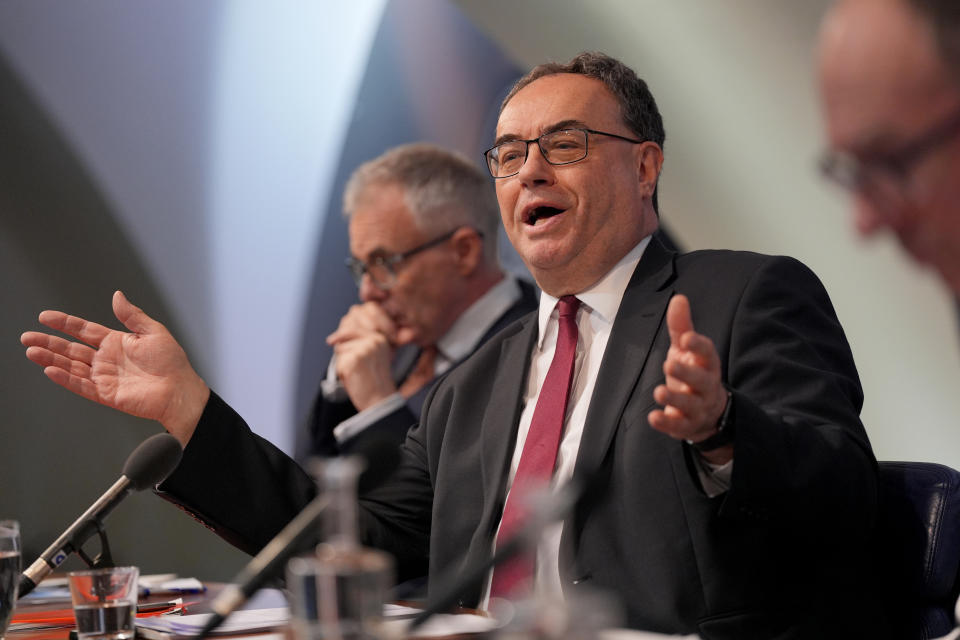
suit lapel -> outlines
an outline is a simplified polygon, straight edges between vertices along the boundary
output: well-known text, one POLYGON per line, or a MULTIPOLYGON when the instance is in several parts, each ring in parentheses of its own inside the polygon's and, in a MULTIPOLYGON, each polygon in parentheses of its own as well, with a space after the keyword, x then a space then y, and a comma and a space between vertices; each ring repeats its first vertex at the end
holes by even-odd
POLYGON ((618 427, 625 406, 636 388, 648 358, 673 290, 669 285, 674 276, 674 253, 667 250, 654 237, 648 246, 629 283, 618 311, 599 371, 585 423, 573 476, 575 480, 587 483, 588 494, 565 521, 560 546, 560 570, 563 584, 575 583, 589 578, 585 568, 577 565, 575 550, 584 519, 590 511, 597 491, 603 492, 602 464, 618 427))
MULTIPOLYGON (((521 293, 521 297, 497 319, 481 338, 474 351, 507 326, 537 308, 538 301, 536 291, 533 286, 523 280, 517 280, 521 293)), ((399 348, 393 363, 394 381, 398 384, 407 377, 414 367, 421 350, 414 345, 407 345, 399 348)), ((426 397, 438 378, 434 378, 406 401, 407 406, 414 415, 419 417, 426 397)), ((456 367, 471 356, 471 352, 450 367, 456 367)))
POLYGON ((507 467, 512 456, 521 409, 521 402, 529 368, 529 363, 537 332, 536 314, 532 314, 526 319, 523 328, 503 341, 498 369, 488 405, 483 417, 481 428, 481 441, 483 445, 482 464, 482 478, 484 489, 485 503, 489 505, 500 502, 504 491, 507 467))
MULTIPOLYGON (((496 377, 481 424, 481 479, 483 490, 483 501, 476 531, 462 567, 473 567, 488 559, 491 551, 492 536, 501 516, 508 467, 515 444, 523 391, 529 367, 529 361, 537 331, 536 315, 532 313, 519 330, 504 340, 501 346, 500 360, 495 373, 496 377)), ((477 602, 481 594, 478 586, 477 592, 465 594, 464 602, 477 602)))
POLYGON ((573 477, 589 479, 594 477, 609 447, 625 406, 634 390, 662 321, 672 290, 667 284, 672 280, 674 273, 673 253, 666 250, 654 238, 648 246, 629 283, 618 311, 599 371, 585 424, 573 477))

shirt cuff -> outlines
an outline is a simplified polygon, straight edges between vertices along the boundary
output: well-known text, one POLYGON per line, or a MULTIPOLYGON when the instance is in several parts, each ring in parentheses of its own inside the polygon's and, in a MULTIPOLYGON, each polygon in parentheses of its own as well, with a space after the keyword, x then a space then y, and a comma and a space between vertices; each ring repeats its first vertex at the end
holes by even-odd
POLYGON ((349 399, 346 390, 340 382, 336 374, 335 359, 335 354, 331 359, 328 367, 326 377, 321 382, 320 388, 324 399, 330 402, 343 402, 349 399))
POLYGON ((713 464, 704 459, 699 454, 694 453, 694 458, 696 462, 699 478, 704 491, 708 497, 712 498, 720 495, 730 490, 731 484, 732 472, 734 460, 733 459, 723 464, 713 464))
POLYGON ((389 396, 337 425, 332 432, 339 445, 355 437, 371 425, 404 406, 406 400, 401 393, 397 392, 389 396))

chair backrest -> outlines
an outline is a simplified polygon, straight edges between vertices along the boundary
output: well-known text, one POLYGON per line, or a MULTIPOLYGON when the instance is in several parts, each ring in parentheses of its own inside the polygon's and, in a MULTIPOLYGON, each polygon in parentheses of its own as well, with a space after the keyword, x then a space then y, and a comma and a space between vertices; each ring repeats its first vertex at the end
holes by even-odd
POLYGON ((954 628, 954 607, 960 588, 958 577, 960 566, 960 471, 936 463, 883 461, 879 463, 878 564, 886 610, 895 628, 895 638, 938 638, 954 628))

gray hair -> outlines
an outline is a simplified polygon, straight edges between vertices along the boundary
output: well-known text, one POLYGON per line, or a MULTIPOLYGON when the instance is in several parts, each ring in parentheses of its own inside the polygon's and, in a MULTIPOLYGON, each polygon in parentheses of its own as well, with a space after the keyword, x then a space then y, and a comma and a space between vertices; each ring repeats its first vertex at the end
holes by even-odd
MULTIPOLYGON (((632 69, 617 59, 600 52, 582 52, 566 63, 550 62, 538 65, 517 81, 502 103, 501 111, 516 93, 539 78, 550 75, 568 73, 581 75, 601 81, 618 101, 623 121, 641 140, 654 142, 663 148, 665 137, 663 121, 654 98, 647 85, 632 69)), ((656 187, 652 199, 655 212, 658 210, 656 187)))
POLYGON ((928 21, 934 34, 941 58, 953 73, 956 81, 960 82, 960 4, 955 0, 907 0, 907 4, 928 21))
POLYGON ((485 257, 489 264, 496 264, 499 223, 499 210, 492 184, 488 176, 461 154, 425 143, 415 143, 392 148, 376 158, 361 165, 353 172, 345 187, 343 205, 345 218, 349 220, 368 190, 377 186, 398 185, 404 190, 406 206, 413 216, 418 229, 432 235, 438 235, 460 226, 471 226, 483 235, 485 257))

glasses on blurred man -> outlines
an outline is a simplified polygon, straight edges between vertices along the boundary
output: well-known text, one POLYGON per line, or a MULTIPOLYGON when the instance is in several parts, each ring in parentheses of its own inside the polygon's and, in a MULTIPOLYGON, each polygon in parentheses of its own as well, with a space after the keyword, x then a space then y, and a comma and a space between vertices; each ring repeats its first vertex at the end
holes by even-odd
MULTIPOLYGON (((353 257, 346 258, 346 265, 350 271, 357 286, 360 287, 365 274, 370 277, 374 285, 383 290, 388 290, 395 284, 397 276, 397 270, 402 263, 417 254, 439 245, 449 239, 461 227, 457 227, 407 251, 398 253, 374 253, 366 262, 353 257)), ((478 231, 478 235, 483 235, 478 231)))
POLYGON ((823 175, 852 192, 856 192, 867 198, 880 210, 894 211, 919 194, 914 193, 911 179, 914 172, 921 162, 936 150, 960 134, 960 109, 916 137, 891 151, 868 155, 859 155, 837 150, 826 151, 818 165, 823 175))

